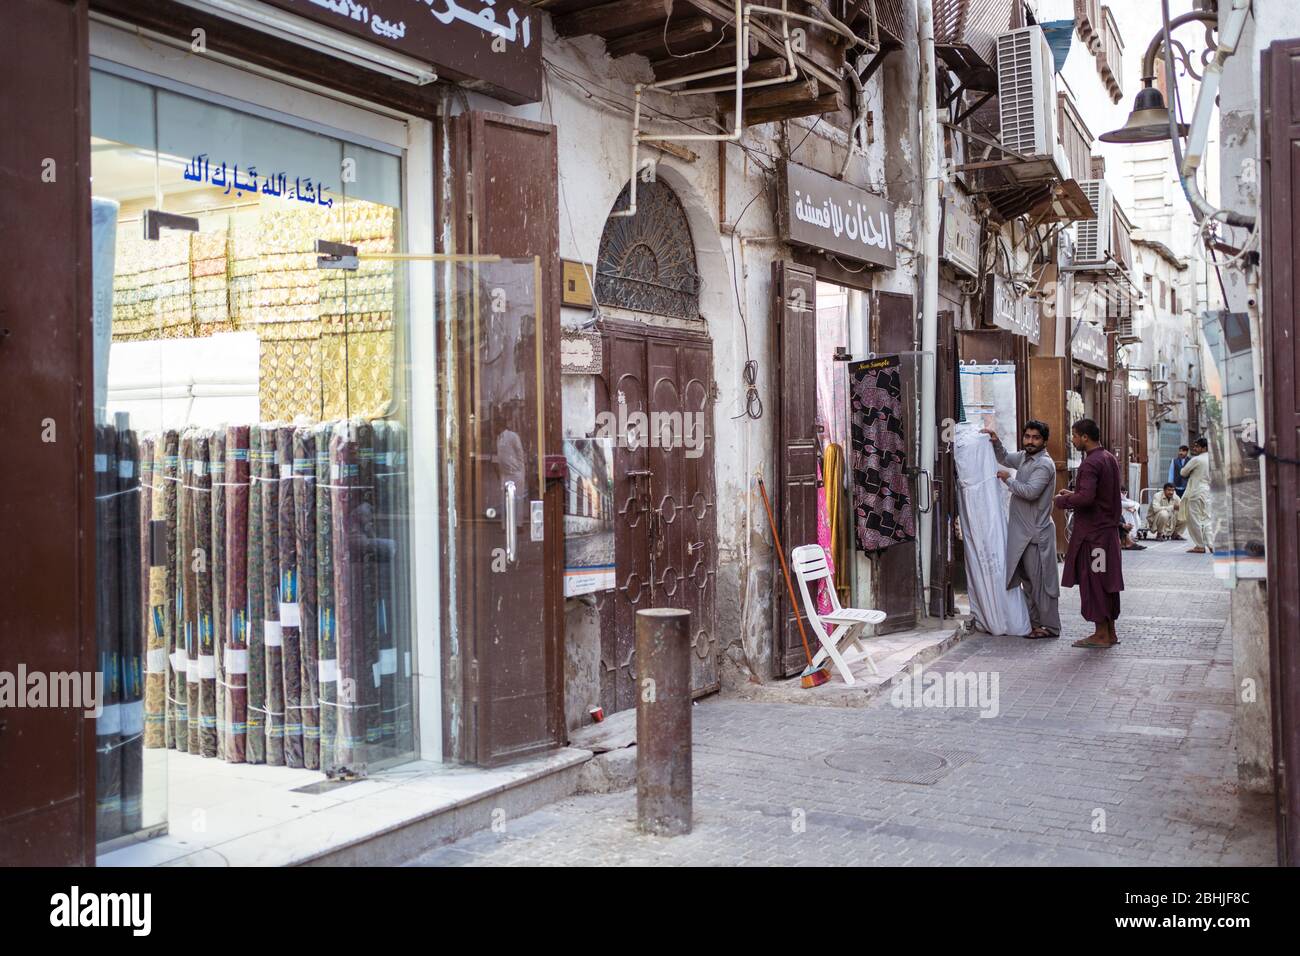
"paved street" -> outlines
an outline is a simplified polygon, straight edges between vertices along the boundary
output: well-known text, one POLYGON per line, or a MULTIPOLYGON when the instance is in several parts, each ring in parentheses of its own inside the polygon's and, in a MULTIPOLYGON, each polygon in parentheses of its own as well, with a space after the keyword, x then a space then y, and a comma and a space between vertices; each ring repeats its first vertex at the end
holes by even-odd
POLYGON ((972 636, 932 664, 924 673, 973 672, 997 681, 997 716, 981 718, 977 707, 896 707, 887 694, 868 708, 850 709, 712 699, 695 708, 695 829, 691 835, 668 840, 635 833, 635 791, 574 797, 498 827, 419 856, 416 865, 598 864, 738 865, 767 864, 996 865, 1273 864, 1272 798, 1237 794, 1231 728, 1233 691, 1230 639, 1222 633, 1229 600, 1207 557, 1185 554, 1186 543, 1173 542, 1125 554, 1126 589, 1119 627, 1121 645, 1108 651, 1074 649, 1068 643, 1091 630, 1077 615, 1077 591, 1063 592, 1065 633, 1059 642, 972 636))

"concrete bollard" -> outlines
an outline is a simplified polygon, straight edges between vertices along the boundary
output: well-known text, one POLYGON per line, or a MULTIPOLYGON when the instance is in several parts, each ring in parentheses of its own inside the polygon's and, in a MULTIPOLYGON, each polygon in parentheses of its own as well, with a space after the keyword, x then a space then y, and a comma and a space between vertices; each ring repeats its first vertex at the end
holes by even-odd
POLYGON ((690 833, 692 826, 692 712, 690 652, 690 610, 656 607, 636 612, 637 730, 637 804, 639 829, 645 833, 669 836, 690 833))

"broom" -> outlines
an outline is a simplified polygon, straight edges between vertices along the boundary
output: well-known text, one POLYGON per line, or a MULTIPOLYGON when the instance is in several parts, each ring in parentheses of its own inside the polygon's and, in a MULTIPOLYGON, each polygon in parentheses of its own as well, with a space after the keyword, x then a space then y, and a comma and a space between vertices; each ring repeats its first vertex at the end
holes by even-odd
POLYGON ((825 683, 830 679, 830 660, 826 660, 820 667, 814 667, 813 659, 806 636, 803 621, 799 614, 799 603, 796 597, 788 567, 784 555, 784 550, 775 523, 769 499, 762 478, 757 480, 780 561, 792 608, 795 613, 798 628, 808 664, 800 676, 802 688, 808 689, 825 683))

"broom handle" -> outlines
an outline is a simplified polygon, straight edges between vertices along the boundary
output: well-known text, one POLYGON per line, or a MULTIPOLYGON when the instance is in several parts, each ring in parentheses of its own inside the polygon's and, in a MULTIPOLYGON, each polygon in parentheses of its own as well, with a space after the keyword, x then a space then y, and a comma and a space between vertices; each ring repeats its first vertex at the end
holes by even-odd
POLYGON ((809 666, 811 666, 813 661, 803 624, 803 620, 799 615, 799 604, 794 591, 790 575, 768 497, 763 480, 759 477, 758 484, 764 503, 766 512, 773 535, 792 606, 796 617, 796 621, 809 666))

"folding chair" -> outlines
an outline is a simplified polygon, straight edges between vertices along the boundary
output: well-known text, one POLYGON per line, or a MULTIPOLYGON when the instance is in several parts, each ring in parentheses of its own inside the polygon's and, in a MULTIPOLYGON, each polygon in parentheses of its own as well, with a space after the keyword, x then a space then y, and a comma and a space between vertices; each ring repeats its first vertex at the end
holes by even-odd
POLYGON ((800 587, 807 619, 814 629, 823 648, 814 656, 812 664, 816 667, 829 656, 839 671, 846 684, 853 685, 855 680, 841 653, 840 644, 848 641, 864 655, 873 674, 879 673, 875 663, 857 635, 862 626, 879 624, 885 620, 886 614, 881 610, 842 608, 832 582, 827 588, 832 608, 828 614, 819 614, 812 591, 816 581, 831 578, 824 551, 820 545, 806 545, 795 548, 792 553, 792 565, 800 587), (827 624, 833 626, 833 633, 827 634, 827 624))

